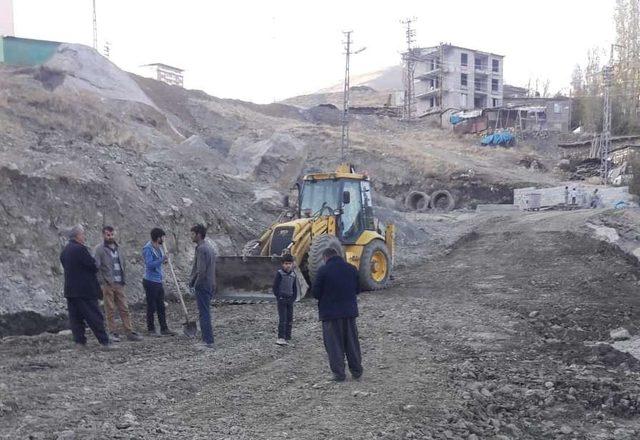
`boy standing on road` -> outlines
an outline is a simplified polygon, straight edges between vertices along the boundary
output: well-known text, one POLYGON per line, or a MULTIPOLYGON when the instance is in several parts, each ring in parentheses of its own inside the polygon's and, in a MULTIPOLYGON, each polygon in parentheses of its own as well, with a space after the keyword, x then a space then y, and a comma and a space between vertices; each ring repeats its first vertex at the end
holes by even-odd
POLYGON ((146 306, 147 330, 150 335, 156 335, 155 322, 155 315, 157 312, 161 335, 171 336, 176 334, 167 328, 166 315, 164 299, 165 295, 163 284, 163 272, 162 265, 167 262, 167 258, 164 254, 162 248, 165 232, 159 228, 153 228, 150 233, 151 237, 151 241, 147 242, 143 248, 142 253, 145 264, 145 274, 143 280, 143 285, 146 297, 146 306))
POLYGON ((126 296, 124 291, 125 281, 125 261, 118 245, 115 240, 115 229, 111 226, 104 226, 102 230, 103 238, 103 243, 97 246, 94 251, 94 256, 98 269, 97 277, 102 291, 107 327, 110 333, 110 339, 115 342, 119 342, 120 338, 116 331, 115 312, 117 307, 127 339, 134 341, 138 341, 142 339, 133 329, 126 296))
POLYGON ((282 268, 277 271, 274 281, 273 288, 273 293, 277 300, 277 308, 279 317, 277 345, 288 345, 291 338, 293 315, 293 306, 297 296, 297 279, 293 269, 294 260, 291 254, 285 254, 282 259, 282 268))

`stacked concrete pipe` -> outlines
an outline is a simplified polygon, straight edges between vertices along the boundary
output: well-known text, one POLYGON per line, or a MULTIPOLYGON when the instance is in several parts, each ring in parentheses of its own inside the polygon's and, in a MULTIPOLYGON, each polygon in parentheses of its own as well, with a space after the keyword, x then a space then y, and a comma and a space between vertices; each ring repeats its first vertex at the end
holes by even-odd
POLYGON ((421 191, 411 191, 405 196, 404 203, 405 208, 410 211, 421 212, 427 212, 429 209, 439 211, 447 212, 455 208, 456 201, 453 195, 447 190, 436 190, 430 195, 421 191))

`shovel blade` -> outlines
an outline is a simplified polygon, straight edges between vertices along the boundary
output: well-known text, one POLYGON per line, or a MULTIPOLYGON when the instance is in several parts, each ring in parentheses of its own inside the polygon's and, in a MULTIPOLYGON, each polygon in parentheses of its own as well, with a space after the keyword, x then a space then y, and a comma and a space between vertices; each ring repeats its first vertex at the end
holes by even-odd
POLYGON ((187 321, 189 322, 184 323, 183 326, 183 331, 184 335, 190 338, 195 338, 195 337, 197 333, 197 324, 194 322, 187 321))

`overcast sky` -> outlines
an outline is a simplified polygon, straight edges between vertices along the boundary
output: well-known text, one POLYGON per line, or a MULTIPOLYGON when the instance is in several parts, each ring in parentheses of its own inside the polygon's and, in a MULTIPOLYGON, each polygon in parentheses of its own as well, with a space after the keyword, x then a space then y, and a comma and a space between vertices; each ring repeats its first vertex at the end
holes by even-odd
MULTIPOLYGON (((212 95, 264 103, 318 90, 342 81, 344 65, 341 30, 352 30, 356 47, 367 46, 366 50, 352 59, 352 74, 360 74, 397 64, 405 44, 401 18, 416 17, 416 42, 418 46, 428 46, 444 42, 505 55, 505 82, 525 86, 530 78, 551 79, 553 91, 567 87, 575 63, 584 64, 587 50, 596 46, 609 47, 614 35, 612 19, 615 0, 537 0, 533 2, 510 0, 461 0, 449 2, 425 0, 397 0, 382 2, 335 0, 227 0, 97 0, 99 48, 108 40, 111 44, 111 59, 123 69, 132 70, 141 64, 161 62, 185 69, 185 87, 205 90, 212 95)), ((15 36, 88 44, 92 44, 92 0, 14 0, 15 36)))

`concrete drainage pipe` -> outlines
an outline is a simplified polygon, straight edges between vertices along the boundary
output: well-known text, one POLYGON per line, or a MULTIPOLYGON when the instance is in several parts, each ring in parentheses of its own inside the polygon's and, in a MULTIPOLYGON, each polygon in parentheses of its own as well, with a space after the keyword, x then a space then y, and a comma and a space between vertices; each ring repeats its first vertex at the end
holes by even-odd
POLYGON ((453 196, 449 191, 445 190, 439 190, 431 193, 430 203, 430 207, 435 210, 442 211, 449 211, 455 208, 455 200, 453 196))
POLYGON ((419 191, 412 191, 407 194, 405 201, 405 206, 409 211, 425 212, 429 209, 430 197, 426 193, 419 191))

